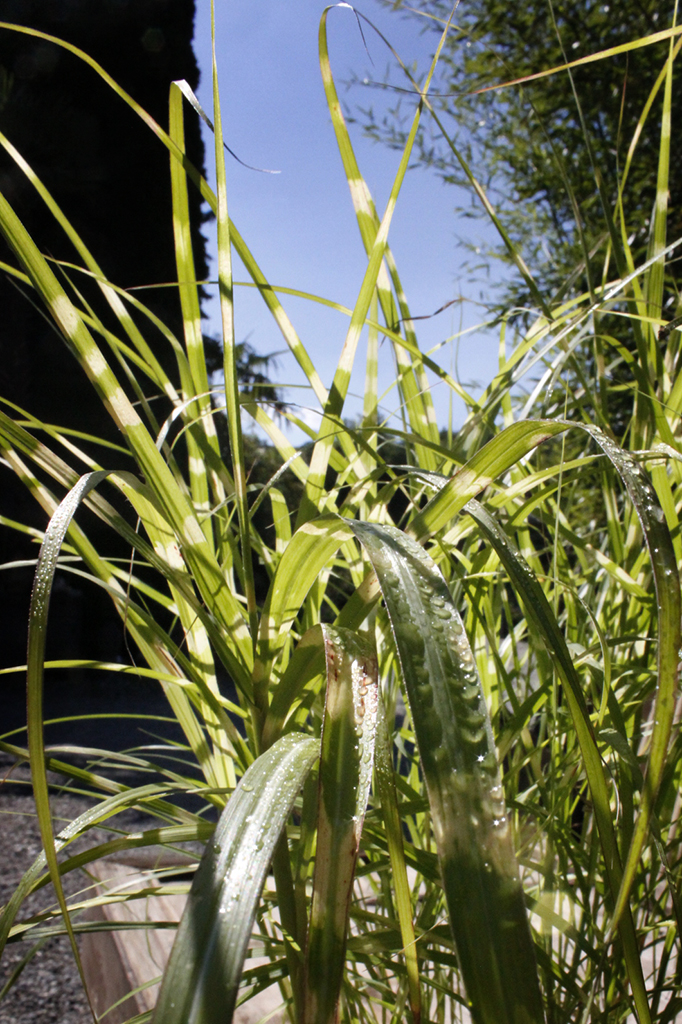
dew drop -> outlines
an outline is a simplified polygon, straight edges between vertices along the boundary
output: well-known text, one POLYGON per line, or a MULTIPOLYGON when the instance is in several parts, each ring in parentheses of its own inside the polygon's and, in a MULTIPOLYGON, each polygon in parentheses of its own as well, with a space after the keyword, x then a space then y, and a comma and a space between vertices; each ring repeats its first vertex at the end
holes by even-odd
POLYGON ((442 769, 448 760, 449 756, 445 746, 437 746, 436 748, 430 751, 430 755, 435 765, 438 769, 442 769))
POLYGON ((433 705, 433 689, 431 685, 426 684, 417 686, 417 691, 420 704, 425 707, 429 707, 433 705))
POLYGON ((489 751, 488 753, 479 755, 477 758, 477 765, 479 769, 488 774, 494 774, 497 770, 497 761, 494 753, 489 751))

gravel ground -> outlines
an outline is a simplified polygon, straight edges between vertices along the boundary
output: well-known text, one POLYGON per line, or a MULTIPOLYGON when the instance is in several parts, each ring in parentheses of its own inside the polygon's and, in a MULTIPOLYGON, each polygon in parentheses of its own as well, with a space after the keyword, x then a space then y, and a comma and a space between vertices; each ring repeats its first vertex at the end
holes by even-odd
MULTIPOLYGON (((92 1020, 67 937, 56 937, 48 941, 27 964, 0 1004, 0 1024, 91 1024, 92 1020)), ((24 873, 43 849, 26 767, 16 768, 10 772, 12 761, 0 755, 0 906, 4 905, 24 873)), ((50 796, 55 831, 82 813, 89 806, 86 798, 62 793, 50 796)), ((32 945, 29 941, 8 944, 0 961, 0 990, 32 945)), ((56 901, 52 885, 47 885, 27 899, 19 916, 25 918, 54 905, 56 901)), ((64 890, 69 896, 90 883, 87 877, 78 871, 64 876, 64 890)), ((89 846, 105 838, 105 833, 91 829, 84 845, 89 846)), ((70 852, 77 852, 75 842, 70 852)))
MULTIPOLYGON (((58 937, 48 941, 28 963, 0 1005, 0 1024, 87 1024, 92 1021, 67 937, 58 937)), ((5 904, 23 874, 43 848, 30 789, 5 783, 0 789, 0 904, 5 904)), ((4 985, 11 974, 31 947, 29 943, 19 942, 7 945, 0 963, 0 986, 4 985)), ((64 818, 70 820, 83 811, 87 805, 84 799, 74 796, 55 796, 52 801, 54 819, 64 818)), ((27 899, 21 917, 29 916, 55 903, 54 890, 47 885, 27 899)), ((65 892, 76 892, 85 878, 68 875, 64 881, 65 892)), ((15 773, 26 779, 26 771, 15 773)))

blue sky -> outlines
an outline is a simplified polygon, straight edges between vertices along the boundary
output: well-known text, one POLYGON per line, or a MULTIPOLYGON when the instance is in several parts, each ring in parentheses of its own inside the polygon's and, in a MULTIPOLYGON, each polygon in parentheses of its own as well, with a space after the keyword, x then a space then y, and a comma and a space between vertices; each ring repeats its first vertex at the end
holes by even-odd
MULTIPOLYGON (((323 92, 318 60, 317 36, 320 17, 326 5, 320 0, 216 0, 216 38, 225 140, 241 159, 253 165, 281 170, 279 175, 255 173, 228 159, 228 202, 232 218, 271 283, 318 294, 352 307, 367 265, 323 92)), ((443 186, 431 172, 416 169, 407 174, 389 236, 413 315, 429 314, 460 294, 476 300, 480 289, 467 286, 459 269, 464 256, 455 243, 458 230, 484 243, 493 240, 489 228, 479 221, 457 225, 453 208, 464 200, 452 186, 443 186)), ((329 12, 328 26, 332 67, 341 97, 352 104, 378 100, 359 87, 347 92, 342 84, 353 76, 382 75, 390 56, 376 34, 365 30, 373 68, 351 10, 340 7, 329 12)), ((326 385, 330 384, 349 322, 342 315, 296 298, 283 297, 284 305, 326 385)), ((370 0, 357 7, 382 30, 407 63, 415 61, 421 70, 429 67, 434 35, 421 35, 415 22, 398 16, 370 0)), ((236 339, 246 339, 261 353, 282 351, 283 340, 259 296, 242 287, 236 297, 236 339)), ((359 164, 382 214, 400 155, 363 138, 358 125, 350 129, 359 164)), ((497 335, 483 330, 468 334, 460 341, 457 362, 461 382, 488 382, 497 364, 497 335)), ((427 349, 481 319, 481 310, 469 301, 417 326, 421 347, 427 349)), ((212 108, 210 62, 210 1, 197 0, 195 47, 202 73, 198 97, 208 112, 212 108)), ((359 350, 346 415, 360 412, 365 350, 359 350)), ((305 383, 292 356, 280 357, 275 379, 292 384, 305 383)), ((441 383, 433 390, 440 423, 447 423, 449 395, 441 383)), ((385 385, 391 382, 392 355, 386 342, 380 351, 380 376, 385 385)), ((315 400, 305 391, 290 391, 288 397, 312 408, 315 400)), ((219 333, 217 303, 208 304, 209 328, 219 333)), ((452 369, 453 350, 449 344, 437 356, 447 369, 452 369)), ((206 132, 207 162, 212 180, 213 141, 206 132)), ((393 392, 382 403, 387 413, 397 408, 393 392)), ((464 406, 455 401, 455 422, 461 422, 464 406)), ((236 265, 235 280, 246 280, 246 273, 236 265)), ((294 443, 302 438, 295 429, 289 434, 294 443)))

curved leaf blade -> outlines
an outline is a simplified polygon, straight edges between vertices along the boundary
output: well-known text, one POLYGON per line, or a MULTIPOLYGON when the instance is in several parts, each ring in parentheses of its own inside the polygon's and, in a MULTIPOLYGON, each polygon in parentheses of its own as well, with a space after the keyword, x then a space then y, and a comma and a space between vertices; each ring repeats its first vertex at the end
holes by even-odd
MULTIPOLYGON (((262 614, 254 672, 254 690, 260 694, 269 686, 271 669, 289 634, 293 621, 297 616, 308 592, 327 561, 333 557, 340 546, 351 535, 346 521, 334 514, 322 516, 305 524, 296 531, 283 554, 271 583, 262 614)), ((260 695, 260 703, 264 703, 264 697, 260 695)))
POLYGON ((73 517, 81 502, 89 492, 107 477, 108 471, 97 471, 83 476, 64 498, 50 519, 40 551, 35 574, 29 614, 27 665, 27 729, 33 787, 37 813, 46 860, 83 985, 87 992, 79 954, 60 877, 50 809, 43 729, 43 684, 46 637, 51 592, 61 549, 73 517))
POLYGON ((317 625, 306 631, 294 650, 286 669, 275 688, 264 724, 262 738, 262 748, 267 749, 281 734, 288 716, 297 699, 307 683, 324 672, 325 659, 324 654, 324 637, 321 626, 317 625))
POLYGON ((651 561, 656 596, 658 627, 658 646, 657 659, 658 677, 653 718, 654 722, 639 813, 623 870, 623 876, 611 926, 612 933, 618 925, 626 908, 629 895, 646 841, 666 761, 674 714, 679 675, 679 653, 681 641, 681 606, 680 577, 671 533, 655 489, 640 465, 631 455, 608 438, 596 427, 584 425, 583 429, 598 443, 619 474, 636 511, 651 561))
POLYGON ((624 911, 647 835, 664 769, 672 726, 679 671, 681 601, 679 573, 669 527, 654 488, 641 467, 633 457, 593 425, 556 420, 519 421, 502 431, 455 473, 412 521, 409 533, 422 540, 442 528, 462 510, 468 501, 543 441, 571 428, 582 429, 597 442, 620 476, 636 511, 650 556, 655 585, 658 621, 658 679, 653 728, 641 805, 624 868, 620 893, 617 900, 611 928, 615 930, 624 911))
POLYGON ((474 497, 500 475, 507 471, 542 442, 576 425, 559 421, 537 420, 516 422, 500 432, 459 469, 415 517, 410 526, 410 534, 421 540, 433 535, 458 514, 469 499, 474 497))
MULTIPOLYGON (((318 38, 320 66, 325 93, 339 151, 348 183, 358 225, 367 256, 371 254, 380 223, 375 204, 367 184, 360 171, 342 110, 331 69, 327 36, 327 24, 328 8, 321 17, 318 38)), ((400 386, 404 394, 407 413, 416 433, 438 442, 438 433, 431 395, 425 381, 416 379, 420 369, 423 378, 423 370, 416 359, 414 368, 405 350, 394 341, 395 356, 402 372, 400 386)), ((377 294, 387 325, 395 325, 399 320, 386 267, 382 264, 377 279, 377 294)), ((408 339, 416 344, 416 338, 410 328, 409 313, 398 274, 387 244, 385 254, 397 296, 401 301, 401 318, 406 320, 408 339)), ((429 450, 420 448, 420 456, 427 468, 436 469, 436 463, 429 450)))
POLYGON ((158 1024, 225 1024, 232 1019, 245 957, 262 886, 278 840, 301 784, 320 753, 318 740, 298 734, 289 734, 281 739, 253 763, 242 778, 219 821, 212 841, 208 844, 193 883, 164 977, 153 1019, 158 1024))

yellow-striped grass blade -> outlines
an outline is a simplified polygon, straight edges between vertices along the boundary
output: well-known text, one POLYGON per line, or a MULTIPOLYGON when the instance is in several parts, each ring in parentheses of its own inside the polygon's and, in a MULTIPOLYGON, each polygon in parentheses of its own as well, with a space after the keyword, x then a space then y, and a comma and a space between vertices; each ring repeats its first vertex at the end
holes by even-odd
POLYGON ((219 821, 213 838, 208 844, 193 883, 164 977, 153 1020, 159 1024, 224 1024, 232 1019, 245 957, 262 888, 274 850, 300 787, 319 754, 319 741, 300 734, 289 734, 281 739, 253 763, 242 778, 219 821))
MULTIPOLYGON (((195 405, 190 406, 194 415, 199 414, 207 442, 212 448, 216 457, 220 457, 219 445, 212 413, 208 376, 203 345, 199 289, 197 285, 192 247, 187 181, 185 169, 176 159, 171 158, 170 163, 175 251, 187 360, 191 373, 192 394, 200 396, 195 405)), ((208 473, 191 429, 187 436, 190 478, 194 507, 206 516, 201 525, 210 545, 213 539, 213 527, 208 514, 210 507, 208 473)), ((184 129, 182 93, 176 83, 171 83, 169 97, 169 134, 180 150, 184 152, 184 129)), ((217 474, 212 474, 211 481, 216 506, 225 500, 225 490, 217 474)), ((184 379, 186 393, 190 381, 184 379)), ((192 396, 185 393, 185 401, 192 396)))
MULTIPOLYGON (((371 193, 359 169, 336 90, 330 64, 327 36, 327 17, 330 7, 321 16, 318 37, 320 67, 328 105, 361 236, 368 258, 371 253, 380 223, 371 193)), ((438 433, 432 399, 422 365, 417 357, 412 365, 402 346, 394 342, 394 349, 400 372, 400 384, 412 428, 416 434, 438 442, 438 433)), ((385 255, 391 274, 390 280, 384 265, 379 270, 376 294, 380 302, 386 323, 390 328, 401 321, 391 291, 391 278, 400 304, 400 317, 405 323, 407 340, 416 346, 416 338, 409 315, 409 310, 392 256, 387 244, 385 255)), ((419 454, 425 468, 436 469, 436 463, 426 448, 419 454)))
POLYGON ((166 513, 193 574, 194 579, 208 607, 229 630, 239 675, 247 676, 253 657, 251 637, 238 600, 232 592, 206 540, 189 501, 177 482, 95 342, 84 321, 5 197, 0 194, 0 229, 20 261, 70 349, 80 362, 114 421, 125 436, 160 505, 166 513))
POLYGON ((279 737, 287 720, 306 685, 324 672, 324 639, 322 627, 318 625, 307 631, 297 645, 273 693, 272 698, 264 724, 262 742, 264 748, 268 747, 279 737))
MULTIPOLYGON (((311 458, 305 493, 299 509, 298 523, 301 524, 321 511, 325 504, 324 483, 333 444, 333 421, 342 415, 358 343, 369 309, 383 263, 389 230, 402 184, 409 165, 410 155, 418 130, 422 107, 421 102, 417 107, 383 216, 377 227, 371 249, 368 254, 368 263, 336 369, 333 382, 311 458)), ((428 89, 446 35, 442 36, 424 85, 424 92, 428 89)), ((347 432, 342 432, 339 439, 347 437, 347 432)), ((429 427, 425 420, 420 426, 429 427)))
MULTIPOLYGON (((96 492, 89 492, 84 501, 129 544, 141 558, 179 589, 203 624, 217 653, 240 686, 240 663, 234 656, 230 642, 216 620, 197 599, 190 577, 185 571, 179 572, 132 528, 118 512, 96 492)), ((144 639, 156 634, 155 648, 160 652, 159 659, 151 656, 150 665, 160 660, 158 667, 162 673, 168 671, 167 655, 174 647, 161 629, 141 608, 137 608, 120 587, 109 563, 99 557, 82 533, 75 527, 79 535, 72 541, 93 576, 105 584, 140 649, 151 653, 152 648, 144 639), (138 614, 142 630, 136 629, 138 614)), ((42 470, 64 487, 74 487, 79 476, 67 463, 16 423, 0 411, 0 443, 18 470, 12 449, 26 455, 42 470)), ((112 479, 144 520, 144 506, 137 500, 148 489, 128 473, 112 474, 112 479)), ((34 477, 28 475, 28 468, 24 466, 19 475, 34 496, 51 515, 59 504, 34 477)), ((239 734, 232 732, 233 743, 247 755, 245 765, 251 760, 239 734)), ((124 581, 128 586, 129 576, 124 581)))
MULTIPOLYGON (((150 115, 91 57, 78 47, 59 38, 29 27, 0 21, 0 30, 6 29, 50 42, 68 51, 90 67, 122 101, 126 103, 167 148, 172 158, 180 162, 214 214, 217 212, 217 199, 215 194, 198 171, 184 155, 180 148, 150 115)), ((235 248, 277 324, 284 338, 309 381, 319 401, 323 404, 327 398, 327 392, 319 377, 305 348, 298 337, 287 315, 278 299, 234 224, 230 221, 230 235, 235 248)))
POLYGON ((226 174, 215 45, 215 4, 211 1, 211 26, 217 207, 216 211, 217 229, 219 288, 223 349, 224 389, 238 520, 244 587, 251 638, 254 645, 258 627, 250 523, 247 492, 245 459, 242 428, 234 326, 233 280, 230 226, 228 213, 226 174))
MULTIPOLYGON (((152 829, 104 842, 72 856, 60 862, 60 871, 62 875, 107 856, 125 851, 168 844, 201 841, 205 842, 211 837, 214 827, 212 823, 199 821, 195 824, 175 825, 152 829)), ((106 821, 123 810, 135 806, 144 806, 145 812, 150 808, 149 800, 160 787, 152 785, 131 788, 123 787, 120 792, 106 798, 84 812, 62 829, 55 838, 55 847, 58 853, 67 847, 74 839, 83 837, 92 828, 106 821)), ((8 940, 20 926, 13 926, 24 899, 49 882, 49 874, 44 873, 47 864, 45 853, 41 852, 23 876, 6 905, 0 918, 0 954, 8 940)))
POLYGON ((343 975, 349 911, 356 863, 372 775, 378 702, 377 659, 370 644, 356 633, 324 625, 323 629, 327 675, 327 687, 321 747, 317 826, 317 846, 310 922, 306 955, 303 1009, 303 1024, 332 1024, 338 1017, 337 1007, 343 975))
POLYGON ((582 429, 596 441, 619 475, 637 514, 651 563, 656 596, 658 627, 658 681, 653 728, 650 743, 645 785, 642 792, 640 810, 624 867, 622 884, 615 908, 611 929, 616 928, 627 903, 627 899, 648 834, 649 826, 665 765, 672 726, 679 671, 681 595, 679 573, 669 526, 658 496, 646 474, 635 458, 592 425, 556 420, 539 420, 516 423, 502 431, 456 473, 415 517, 410 526, 410 533, 422 538, 433 535, 453 519, 475 495, 544 440, 570 429, 582 429))

